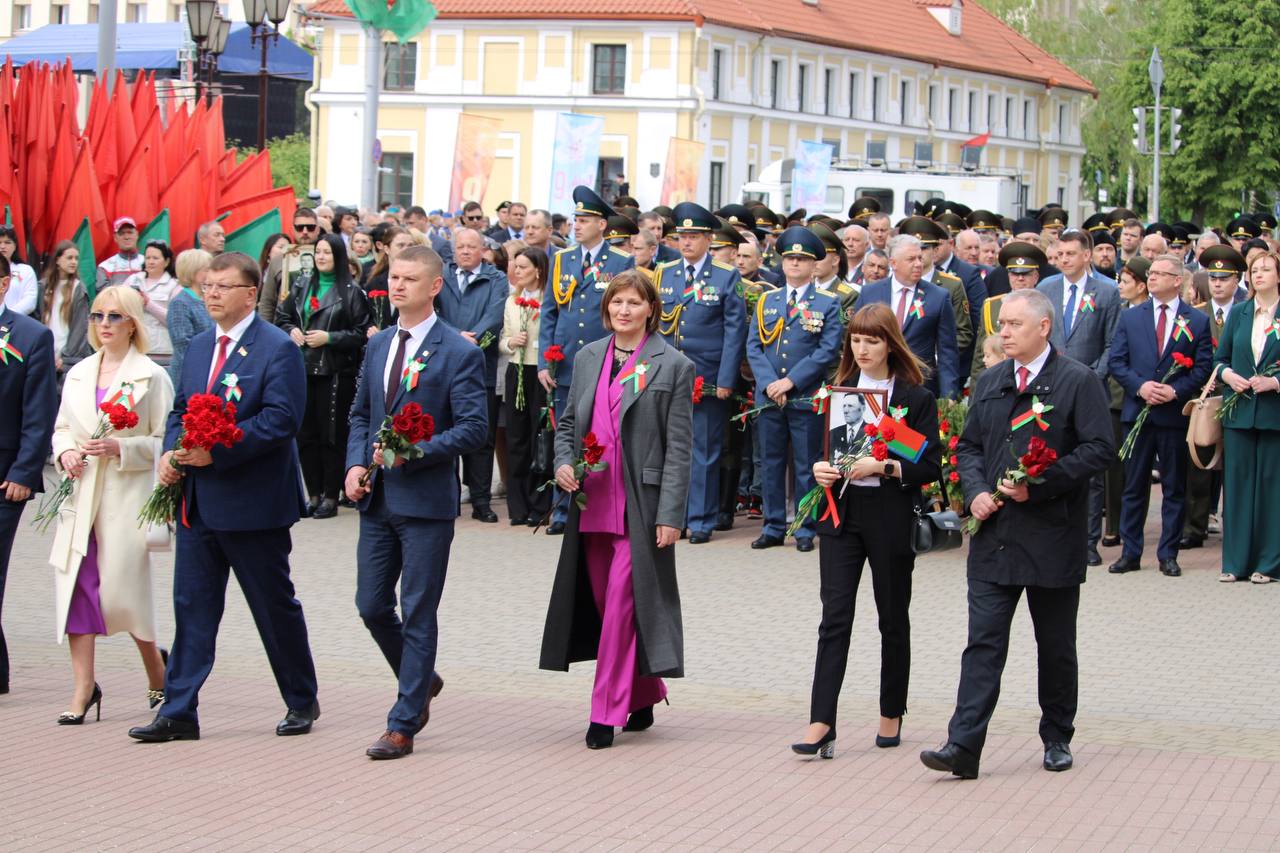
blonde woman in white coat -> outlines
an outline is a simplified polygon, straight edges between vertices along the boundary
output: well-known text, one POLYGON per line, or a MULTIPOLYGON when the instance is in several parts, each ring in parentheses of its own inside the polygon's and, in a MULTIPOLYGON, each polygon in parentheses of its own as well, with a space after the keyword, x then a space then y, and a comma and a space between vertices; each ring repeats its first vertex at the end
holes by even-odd
POLYGON ((163 699, 164 661, 156 644, 155 611, 145 531, 138 525, 137 516, 153 487, 155 467, 174 393, 166 371, 148 358, 142 299, 130 288, 118 287, 102 290, 91 307, 88 337, 96 352, 70 369, 66 375, 52 443, 56 467, 76 481, 60 516, 50 561, 55 570, 57 638, 69 637, 74 686, 70 709, 57 718, 60 725, 79 725, 96 705, 99 718, 102 694, 94 678, 95 636, 128 631, 139 648, 148 677, 147 697, 153 707, 163 699), (135 427, 91 440, 100 418, 99 405, 103 402, 125 402, 139 417, 135 427))

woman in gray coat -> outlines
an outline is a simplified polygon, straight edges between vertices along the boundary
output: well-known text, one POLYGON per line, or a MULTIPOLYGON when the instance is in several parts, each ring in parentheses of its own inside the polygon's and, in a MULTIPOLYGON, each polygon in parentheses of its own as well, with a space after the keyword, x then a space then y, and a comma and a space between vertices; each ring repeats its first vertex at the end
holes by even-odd
POLYGON ((683 635, 673 547, 684 525, 691 459, 693 363, 655 334, 662 304, 656 289, 646 274, 631 270, 612 278, 602 298, 602 323, 613 334, 589 344, 577 353, 568 401, 556 431, 556 485, 573 495, 545 626, 540 667, 566 671, 571 661, 598 660, 586 744, 592 750, 612 746, 615 726, 639 732, 653 725, 653 706, 667 695, 661 678, 683 676, 683 635), (605 467, 579 479, 574 464, 597 455, 605 467))

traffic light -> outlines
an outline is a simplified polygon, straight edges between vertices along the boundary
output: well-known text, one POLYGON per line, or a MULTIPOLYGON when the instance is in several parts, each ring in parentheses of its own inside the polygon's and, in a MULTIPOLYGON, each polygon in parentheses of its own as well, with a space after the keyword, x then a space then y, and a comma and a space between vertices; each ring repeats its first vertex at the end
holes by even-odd
POLYGON ((1183 111, 1178 108, 1170 108, 1170 154, 1175 153, 1183 143, 1179 137, 1182 127, 1179 121, 1181 115, 1183 111))
POLYGON ((1134 134, 1132 143, 1137 151, 1143 154, 1147 153, 1146 110, 1144 107, 1136 107, 1132 110, 1135 120, 1132 126, 1134 134))

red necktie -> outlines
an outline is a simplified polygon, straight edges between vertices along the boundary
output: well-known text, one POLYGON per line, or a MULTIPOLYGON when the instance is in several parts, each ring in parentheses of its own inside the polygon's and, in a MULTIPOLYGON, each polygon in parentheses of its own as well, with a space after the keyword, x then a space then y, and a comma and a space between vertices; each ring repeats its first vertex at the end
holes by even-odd
POLYGON ((1025 392, 1028 383, 1030 372, 1028 368, 1024 366, 1020 366, 1017 371, 1018 375, 1018 389, 1019 393, 1025 392))
POLYGON ((1167 305, 1161 304, 1159 307, 1160 313, 1157 319, 1156 328, 1156 337, 1157 351, 1158 355, 1162 354, 1164 346, 1166 329, 1167 305))
POLYGON ((908 295, 908 290, 904 289, 900 291, 900 297, 897 312, 897 317, 900 328, 905 325, 906 310, 908 295))
POLYGON ((219 337, 219 348, 217 358, 208 382, 206 393, 212 393, 227 359, 229 345, 231 340, 228 336, 224 335, 219 337))

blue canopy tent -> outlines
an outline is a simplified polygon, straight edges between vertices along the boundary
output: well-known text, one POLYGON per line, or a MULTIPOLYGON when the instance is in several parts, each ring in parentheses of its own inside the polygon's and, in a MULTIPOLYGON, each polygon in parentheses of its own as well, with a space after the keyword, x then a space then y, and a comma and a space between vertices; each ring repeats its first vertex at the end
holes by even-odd
MULTIPOLYGON (((67 25, 51 24, 12 39, 0 48, 18 66, 33 61, 56 63, 71 59, 73 70, 78 73, 94 73, 96 66, 98 24, 67 25)), ((178 71, 178 56, 184 40, 184 24, 177 22, 160 23, 123 23, 117 25, 117 42, 116 67, 125 70, 178 71)), ((219 59, 219 74, 257 75, 260 67, 260 49, 250 43, 251 28, 243 22, 232 23, 225 51, 219 59)), ((268 48, 268 74, 273 77, 308 82, 312 79, 313 63, 311 54, 283 36, 268 48)))

